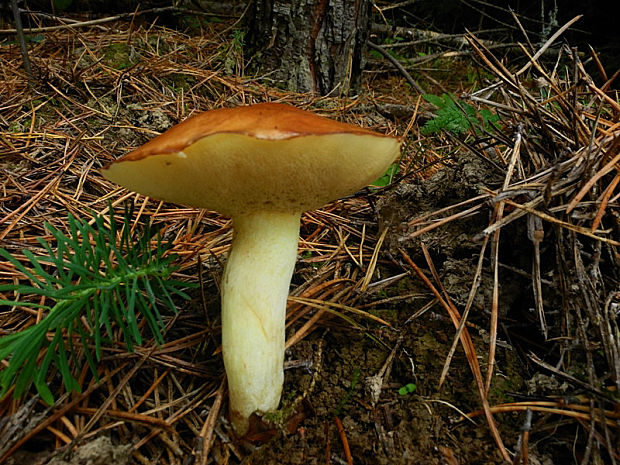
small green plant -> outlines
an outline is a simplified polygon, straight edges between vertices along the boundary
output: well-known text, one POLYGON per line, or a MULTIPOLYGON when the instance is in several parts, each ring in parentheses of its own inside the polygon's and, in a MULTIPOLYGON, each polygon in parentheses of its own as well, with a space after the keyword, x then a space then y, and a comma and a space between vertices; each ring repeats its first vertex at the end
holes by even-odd
POLYGON ((351 380, 350 387, 347 393, 344 397, 339 403, 335 411, 334 416, 338 417, 342 411, 344 407, 349 401, 353 395, 358 383, 361 372, 360 368, 355 368, 353 372, 352 378, 351 380))
POLYGON ((52 3, 54 8, 54 12, 60 12, 64 11, 68 8, 70 7, 73 2, 73 0, 53 0, 52 3))
POLYGON ((474 129, 485 128, 498 120, 498 116, 485 109, 478 112, 473 106, 462 101, 458 102, 453 95, 444 93, 441 97, 430 94, 423 95, 424 99, 437 107, 436 117, 426 122, 421 131, 424 135, 430 135, 444 131, 448 131, 457 134, 462 134, 467 132, 473 127, 474 129))
POLYGON ((226 50, 223 52, 224 56, 224 70, 227 75, 238 75, 242 74, 243 50, 245 39, 245 32, 240 29, 234 29, 232 32, 232 36, 231 41, 226 50))
POLYGON ((162 344, 164 326, 160 307, 176 312, 173 295, 189 298, 181 289, 192 285, 169 279, 174 269, 175 255, 168 252, 173 244, 162 242, 155 230, 148 225, 144 226, 137 239, 132 241, 131 232, 133 205, 125 209, 124 221, 119 229, 111 212, 107 226, 105 216, 95 216, 93 226, 70 215, 68 219, 70 234, 66 235, 51 225, 45 224, 57 243, 55 248, 43 239, 37 239, 48 255, 38 256, 27 250, 22 251, 30 263, 27 267, 4 249, 0 249, 0 255, 28 278, 32 284, 0 285, 0 292, 15 292, 22 296, 34 295, 43 296, 47 305, 37 303, 0 300, 0 305, 39 308, 47 315, 35 325, 0 338, 0 360, 7 360, 9 365, 0 371, 0 395, 4 395, 14 386, 14 396, 20 397, 33 383, 42 399, 50 405, 55 400, 47 384, 50 368, 57 367, 67 391, 80 391, 81 387, 73 374, 71 366, 82 367, 79 354, 83 353, 94 376, 97 377, 96 361, 101 360, 103 346, 114 339, 113 327, 119 329, 128 351, 143 342, 138 322, 141 315, 156 343, 162 344), (151 239, 157 235, 157 246, 152 250, 151 239))
POLYGON ((416 384, 412 383, 409 383, 405 385, 398 389, 398 394, 402 396, 405 396, 410 394, 414 392, 417 388, 416 384))
POLYGON ((126 43, 111 43, 104 48, 104 63, 111 67, 118 70, 125 70, 135 65, 140 60, 133 46, 126 43))
POLYGON ((384 187, 390 184, 393 180, 396 175, 400 170, 399 163, 394 163, 389 166, 385 173, 378 179, 372 183, 372 186, 379 187, 384 187))

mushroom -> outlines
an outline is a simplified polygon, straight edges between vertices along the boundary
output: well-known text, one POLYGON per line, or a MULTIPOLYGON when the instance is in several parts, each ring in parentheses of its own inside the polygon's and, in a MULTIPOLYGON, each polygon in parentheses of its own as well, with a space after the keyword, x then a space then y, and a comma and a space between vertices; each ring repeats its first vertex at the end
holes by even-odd
POLYGON ((250 415, 255 412, 263 413, 277 409, 282 392, 286 302, 297 253, 301 212, 318 208, 331 201, 353 193, 381 176, 399 154, 400 139, 332 120, 285 104, 265 103, 228 109, 211 110, 188 119, 102 169, 105 178, 134 191, 162 200, 217 211, 233 218, 234 236, 221 284, 222 336, 223 357, 228 380, 230 419, 238 435, 247 433, 250 415))

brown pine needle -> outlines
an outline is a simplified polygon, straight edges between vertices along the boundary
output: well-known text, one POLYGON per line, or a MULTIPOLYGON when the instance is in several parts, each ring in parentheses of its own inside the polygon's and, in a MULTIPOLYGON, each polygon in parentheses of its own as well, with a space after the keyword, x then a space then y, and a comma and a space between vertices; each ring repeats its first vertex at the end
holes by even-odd
MULTIPOLYGON (((561 407, 558 403, 550 402, 523 402, 519 403, 512 403, 500 404, 490 407, 491 413, 501 413, 530 410, 560 415, 586 421, 593 420, 597 422, 602 422, 599 413, 604 415, 604 423, 608 426, 614 428, 618 428, 618 421, 620 417, 617 413, 608 411, 598 412, 589 412, 585 413, 581 411, 583 406, 575 406, 570 404, 565 407, 561 407)), ((484 414, 484 410, 478 410, 467 414, 467 418, 474 418, 484 414)))
POLYGON ((343 447, 344 452, 347 465, 353 465, 353 460, 350 449, 348 441, 344 427, 341 421, 338 417, 334 417, 334 418, 343 447))
POLYGON ((597 230, 600 224, 605 213, 605 210, 612 195, 615 189, 620 181, 620 173, 615 176, 615 177, 605 190, 600 200, 600 205, 591 227, 591 233, 597 230))
POLYGON ((212 404, 206 419, 200 431, 201 448, 201 452, 199 456, 200 464, 204 465, 208 464, 209 454, 213 445, 214 437, 214 429, 219 416, 226 389, 226 378, 224 377, 217 391, 213 404, 212 404))
POLYGON ((568 206, 565 212, 569 213, 576 207, 583 198, 602 177, 613 170, 618 162, 620 162, 620 153, 618 153, 590 179, 587 182, 575 196, 568 206))

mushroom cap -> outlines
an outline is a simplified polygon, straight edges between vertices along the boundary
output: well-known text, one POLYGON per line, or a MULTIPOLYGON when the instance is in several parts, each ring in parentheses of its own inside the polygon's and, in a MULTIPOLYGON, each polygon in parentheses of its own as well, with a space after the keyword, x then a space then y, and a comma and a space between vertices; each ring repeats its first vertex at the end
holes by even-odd
POLYGON ((216 211, 230 216, 257 211, 303 211, 315 209, 335 199, 351 194, 380 177, 399 154, 401 140, 359 127, 336 121, 284 104, 264 103, 228 109, 211 110, 192 117, 164 132, 139 148, 104 167, 101 172, 105 178, 132 190, 158 199, 216 211))

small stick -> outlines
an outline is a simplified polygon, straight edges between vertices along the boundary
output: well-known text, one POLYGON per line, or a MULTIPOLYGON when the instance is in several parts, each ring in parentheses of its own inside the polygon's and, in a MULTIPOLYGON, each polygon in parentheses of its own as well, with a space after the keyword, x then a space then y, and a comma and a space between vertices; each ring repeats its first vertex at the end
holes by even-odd
POLYGON ((426 93, 423 88, 419 85, 402 65, 399 61, 394 58, 391 54, 382 47, 370 41, 367 42, 369 47, 379 52, 393 64, 405 78, 410 85, 421 95, 426 93))
MULTIPOLYGON (((63 24, 55 26, 48 26, 28 29, 27 33, 32 33, 51 32, 66 29, 71 29, 92 26, 131 18, 136 15, 151 14, 158 14, 167 12, 178 13, 183 12, 188 14, 204 16, 214 16, 231 18, 235 16, 209 13, 186 9, 172 6, 142 10, 137 12, 127 13, 85 21, 78 21, 67 24, 63 24)), ((18 29, 0 29, 0 35, 17 33, 18 29)), ((61 19, 65 21, 69 20, 65 18, 61 19)), ((11 0, 12 4, 15 1, 11 0)))
POLYGON ((33 76, 26 43, 21 18, 20 12, 17 4, 17 0, 11 0, 11 5, 16 27, 16 31, 18 38, 23 59, 24 68, 29 78, 32 82, 34 80, 33 76))
POLYGON ((516 74, 517 77, 522 74, 531 67, 534 62, 546 51, 557 38, 561 35, 574 23, 583 17, 583 15, 578 15, 569 21, 565 24, 552 35, 532 58, 529 62, 524 65, 516 74))
POLYGON ((385 228, 377 241, 376 246, 374 250, 369 264, 367 270, 366 274, 362 282, 360 289, 361 292, 365 292, 367 290, 375 270, 380 250, 385 238, 389 228, 385 228))
POLYGON ((610 399, 610 394, 596 387, 591 384, 581 380, 545 362, 532 352, 528 352, 527 358, 537 365, 574 385, 594 394, 601 399, 608 400, 610 399))
MULTIPOLYGON (((122 410, 113 409, 105 411, 105 415, 108 417, 145 425, 164 429, 171 431, 173 429, 167 420, 155 417, 149 415, 132 412, 127 412, 122 410)), ((74 410, 76 413, 88 415, 95 415, 98 413, 98 409, 93 407, 83 407, 77 406, 74 410)))
POLYGON ((589 228, 584 228, 558 219, 551 215, 530 208, 525 205, 519 204, 506 198, 505 203, 509 205, 541 218, 542 219, 583 235, 590 237, 599 241, 618 246, 620 246, 620 241, 615 240, 599 236, 590 232, 589 228))

